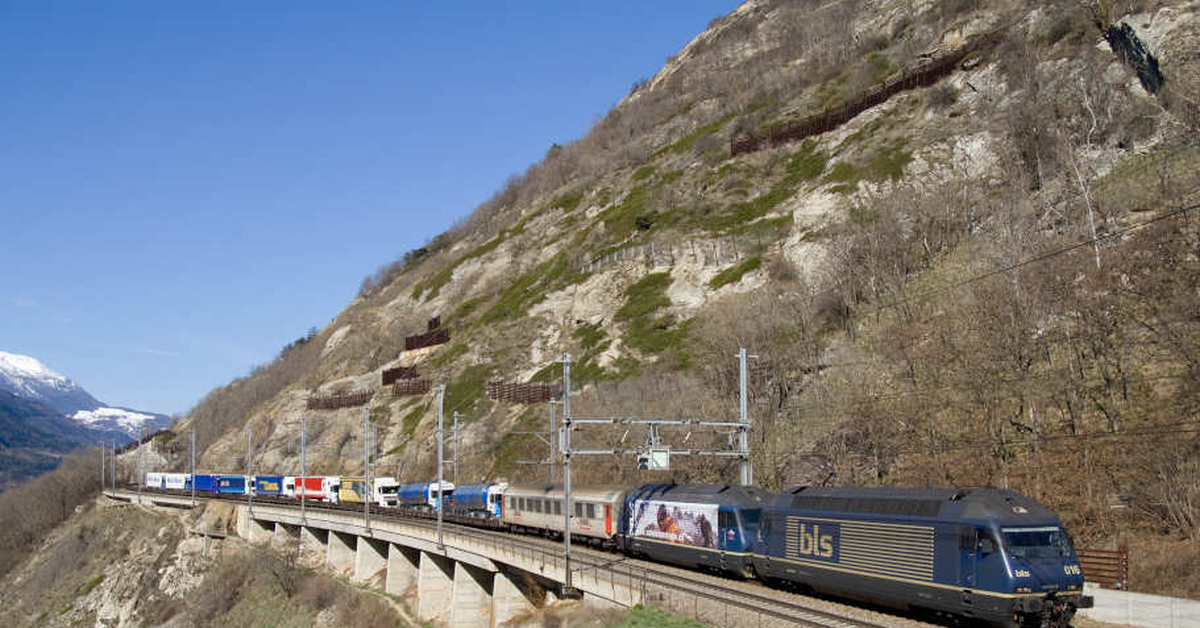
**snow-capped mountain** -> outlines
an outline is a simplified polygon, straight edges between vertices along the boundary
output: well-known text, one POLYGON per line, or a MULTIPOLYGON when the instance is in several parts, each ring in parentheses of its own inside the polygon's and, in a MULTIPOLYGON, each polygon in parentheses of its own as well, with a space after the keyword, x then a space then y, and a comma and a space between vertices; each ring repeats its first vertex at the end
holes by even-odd
POLYGON ((81 410, 90 410, 103 405, 74 381, 51 370, 33 357, 0 351, 0 390, 6 390, 20 397, 45 404, 64 414, 72 414, 81 410))
POLYGON ((89 429, 107 433, 116 431, 127 435, 132 439, 139 437, 144 429, 150 433, 170 426, 170 418, 165 415, 107 406, 96 399, 73 380, 52 370, 33 357, 0 351, 0 390, 8 391, 21 398, 41 403, 59 412, 89 429))

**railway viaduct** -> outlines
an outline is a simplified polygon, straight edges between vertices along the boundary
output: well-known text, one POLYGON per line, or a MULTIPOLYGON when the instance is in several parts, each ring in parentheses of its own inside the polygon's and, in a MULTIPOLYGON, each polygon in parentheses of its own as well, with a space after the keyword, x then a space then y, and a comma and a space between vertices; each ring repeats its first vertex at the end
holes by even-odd
MULTIPOLYGON (((416 593, 416 618, 455 628, 491 628, 532 612, 536 607, 559 596, 564 579, 564 560, 558 551, 535 544, 517 542, 500 533, 446 525, 439 545, 435 524, 428 520, 372 515, 368 523, 361 512, 310 507, 301 512, 299 505, 239 502, 234 506, 237 514, 237 535, 252 543, 299 549, 299 562, 308 566, 324 566, 361 584, 381 577, 386 594, 400 595, 416 593)), ((595 562, 572 560, 572 583, 588 604, 627 607, 644 602, 646 582, 631 569, 600 568, 595 562)), ((150 506, 190 508, 193 504, 189 496, 106 489, 105 494, 111 498, 150 506)))

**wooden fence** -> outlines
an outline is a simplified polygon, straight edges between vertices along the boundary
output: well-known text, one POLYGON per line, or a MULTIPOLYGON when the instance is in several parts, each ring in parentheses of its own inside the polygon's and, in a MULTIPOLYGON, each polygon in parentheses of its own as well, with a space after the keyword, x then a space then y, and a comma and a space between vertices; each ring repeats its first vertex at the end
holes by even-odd
POLYGON ((486 394, 489 399, 497 401, 528 404, 547 402, 561 395, 561 385, 557 382, 508 383, 497 380, 491 380, 486 383, 486 394))
POLYGON ((382 372, 382 386, 388 386, 400 380, 411 379, 416 379, 419 375, 416 367, 395 367, 397 368, 387 369, 382 372))
POLYGON ((932 60, 896 78, 874 87, 856 99, 837 108, 826 110, 795 122, 780 125, 764 133, 753 133, 731 139, 730 157, 802 139, 835 129, 863 112, 884 102, 897 93, 920 87, 930 86, 951 73, 968 54, 997 43, 1001 37, 1001 31, 994 31, 977 38, 956 51, 932 60))
POLYGON ((307 408, 311 410, 314 409, 336 409, 361 405, 366 404, 375 393, 372 391, 357 391, 348 393, 339 393, 328 396, 321 397, 314 395, 310 395, 307 400, 307 408))
POLYGON ((427 379, 402 379, 397 381, 393 384, 392 391, 393 396, 403 396, 422 395, 428 393, 431 389, 431 380, 427 379))
POLYGON ((438 329, 426 333, 405 337, 405 350, 408 351, 448 343, 450 338, 448 329, 438 329))
POLYGON ((1127 547, 1122 546, 1116 550, 1077 549, 1077 555, 1080 561, 1085 581, 1095 583, 1104 588, 1128 590, 1128 551, 1127 547))

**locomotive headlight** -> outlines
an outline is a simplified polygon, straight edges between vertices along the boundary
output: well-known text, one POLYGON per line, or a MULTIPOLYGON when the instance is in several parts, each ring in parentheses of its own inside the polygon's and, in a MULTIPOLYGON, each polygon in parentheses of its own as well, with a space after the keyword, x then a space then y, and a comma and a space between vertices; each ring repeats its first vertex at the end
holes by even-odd
POLYGON ((1030 587, 1025 586, 1015 587, 1015 592, 1018 593, 1031 593, 1032 591, 1030 587))

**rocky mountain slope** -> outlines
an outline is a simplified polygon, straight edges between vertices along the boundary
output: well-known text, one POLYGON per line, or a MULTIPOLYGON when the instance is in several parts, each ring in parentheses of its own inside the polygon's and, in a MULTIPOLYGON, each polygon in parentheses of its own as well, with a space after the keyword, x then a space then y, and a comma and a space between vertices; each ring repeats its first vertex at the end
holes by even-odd
MULTIPOLYGON (((378 430, 372 453, 378 472, 413 479, 433 476, 436 394, 398 395, 382 379, 395 369, 445 387, 444 414, 461 414, 460 480, 545 478, 546 468, 517 463, 545 457, 544 445, 527 432, 544 428, 549 407, 493 401, 484 394, 486 381, 551 382, 559 376, 561 354, 572 356, 573 410, 576 415, 737 417, 737 348, 759 355, 749 377, 755 481, 772 490, 799 483, 881 483, 1012 486, 1058 509, 1083 543, 1105 545, 1154 537, 1196 551, 1200 400, 1197 234, 1200 29, 1195 1, 1097 3, 856 0, 825 2, 752 0, 713 23, 576 142, 557 146, 457 225, 364 280, 361 294, 325 328, 286 347, 276 361, 212 393, 192 411, 178 433, 195 428, 207 470, 241 469, 251 428, 255 469, 298 472, 302 418, 307 428, 309 473, 361 473, 363 407, 378 430), (433 317, 450 341, 406 352, 405 338, 425 334, 433 317), (365 404, 334 408, 343 393, 364 393, 365 404), (1163 82, 1146 81, 1147 61, 1149 52, 1163 82), (756 149, 734 154, 748 137, 756 149)), ((737 467, 714 457, 674 461, 671 472, 638 472, 627 456, 579 458, 579 481, 732 480, 737 467)), ((649 436, 645 432, 596 428, 580 432, 577 442, 593 448, 636 447, 649 436)), ((680 428, 659 435, 676 448, 729 448, 728 434, 680 428)), ((1161 590, 1190 585, 1183 566, 1163 563, 1161 590)), ((185 446, 167 444, 168 464, 183 468, 185 446)))
POLYGON ((53 408, 18 397, 6 391, 0 391, 0 492, 9 486, 41 474, 55 467, 63 455, 73 450, 92 444, 96 434, 61 415, 53 408))

